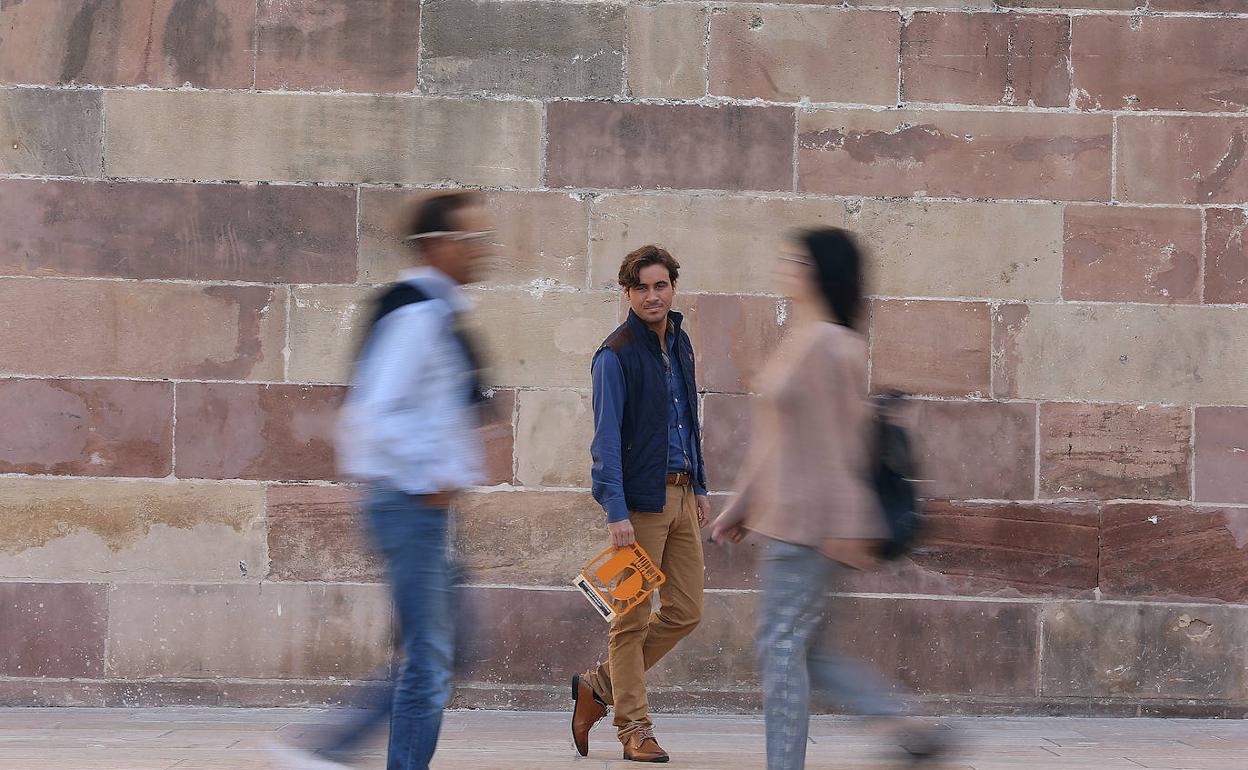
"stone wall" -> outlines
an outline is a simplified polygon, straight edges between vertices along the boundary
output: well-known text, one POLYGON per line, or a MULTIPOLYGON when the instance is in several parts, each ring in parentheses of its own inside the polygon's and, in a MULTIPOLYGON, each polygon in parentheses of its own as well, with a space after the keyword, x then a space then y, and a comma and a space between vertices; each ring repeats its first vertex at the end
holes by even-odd
MULTIPOLYGON (((934 710, 1242 715, 1248 707, 1248 452, 1248 161, 1248 2, 1238 0, 1080 0, 920 0, 887 4, 412 0, 0 0, 0 504, 0 703, 278 704, 336 702, 384 675, 392 620, 376 564, 358 543, 349 489, 335 473, 330 434, 363 301, 402 264, 395 215, 426 187, 484 187, 499 215, 511 258, 493 283, 473 289, 492 348, 499 421, 489 429, 493 479, 463 502, 458 540, 473 570, 479 622, 459 703, 505 707, 562 706, 568 676, 600 655, 606 630, 567 581, 603 544, 602 518, 588 494, 588 357, 621 314, 611 278, 624 251, 656 239, 685 263, 680 298, 699 352, 709 463, 718 505, 735 481, 757 367, 786 329, 787 305, 769 292, 771 263, 791 227, 826 223, 855 229, 873 249, 872 387, 912 390, 931 497, 930 538, 912 559, 883 574, 861 576, 838 597, 837 638, 920 691, 934 710)), ((652 677, 663 708, 755 708, 750 614, 757 597, 753 546, 709 547, 707 621, 652 677)))

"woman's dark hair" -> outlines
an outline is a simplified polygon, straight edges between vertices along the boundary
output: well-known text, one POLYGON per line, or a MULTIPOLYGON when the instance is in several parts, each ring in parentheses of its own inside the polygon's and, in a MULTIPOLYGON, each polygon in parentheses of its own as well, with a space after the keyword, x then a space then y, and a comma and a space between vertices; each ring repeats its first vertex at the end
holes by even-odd
POLYGON ((860 313, 864 299, 863 261, 862 252, 849 232, 839 228, 813 228, 800 233, 797 239, 804 247, 811 258, 815 273, 815 281, 821 295, 840 324, 856 329, 861 320, 860 313))

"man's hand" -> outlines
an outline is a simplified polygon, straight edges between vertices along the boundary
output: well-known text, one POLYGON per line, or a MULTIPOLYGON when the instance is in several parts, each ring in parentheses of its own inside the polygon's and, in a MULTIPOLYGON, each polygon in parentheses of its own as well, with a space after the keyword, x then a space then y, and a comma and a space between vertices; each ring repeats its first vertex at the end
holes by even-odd
POLYGON ((705 528, 710 521, 711 513, 711 507, 707 496, 697 496, 696 501, 697 517, 700 528, 705 528))
POLYGON ((633 527, 630 520, 626 519, 616 522, 608 522, 607 526, 612 545, 618 549, 629 546, 635 542, 635 536, 633 527))

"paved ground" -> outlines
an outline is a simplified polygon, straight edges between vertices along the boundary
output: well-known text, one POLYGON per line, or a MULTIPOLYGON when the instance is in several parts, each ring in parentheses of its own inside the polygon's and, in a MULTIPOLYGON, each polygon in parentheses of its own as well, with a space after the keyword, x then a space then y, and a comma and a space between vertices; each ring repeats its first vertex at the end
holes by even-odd
MULTIPOLYGON (((300 710, 178 709, 132 710, 78 709, 0 709, 0 770, 270 770, 264 746, 274 737, 297 742, 315 734, 336 713, 300 710)), ((1248 770, 1248 722, 1169 720, 1046 719, 965 718, 940 721, 962 736, 962 752, 942 770, 1140 770, 1248 770)), ((566 715, 481 711, 449 713, 435 770, 621 770, 640 766, 621 761, 610 728, 600 724, 588 760, 574 757, 567 735, 566 715)), ((667 767, 691 770, 762 769, 762 723, 750 717, 662 717, 658 734, 675 760, 667 767)), ((900 767, 881 739, 862 723, 821 717, 813 724, 808 770, 871 770, 900 767)), ((358 767, 383 769, 380 740, 358 767)))

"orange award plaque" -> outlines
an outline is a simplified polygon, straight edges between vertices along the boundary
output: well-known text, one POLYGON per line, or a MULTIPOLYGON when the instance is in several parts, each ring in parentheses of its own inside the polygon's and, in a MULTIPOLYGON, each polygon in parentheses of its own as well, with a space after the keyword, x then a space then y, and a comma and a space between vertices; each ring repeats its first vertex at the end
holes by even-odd
POLYGON ((629 546, 617 549, 613 547, 609 548, 585 566, 573 581, 573 585, 580 589, 597 612, 609 622, 626 613, 643 600, 666 580, 664 574, 640 546, 635 543, 629 546))

